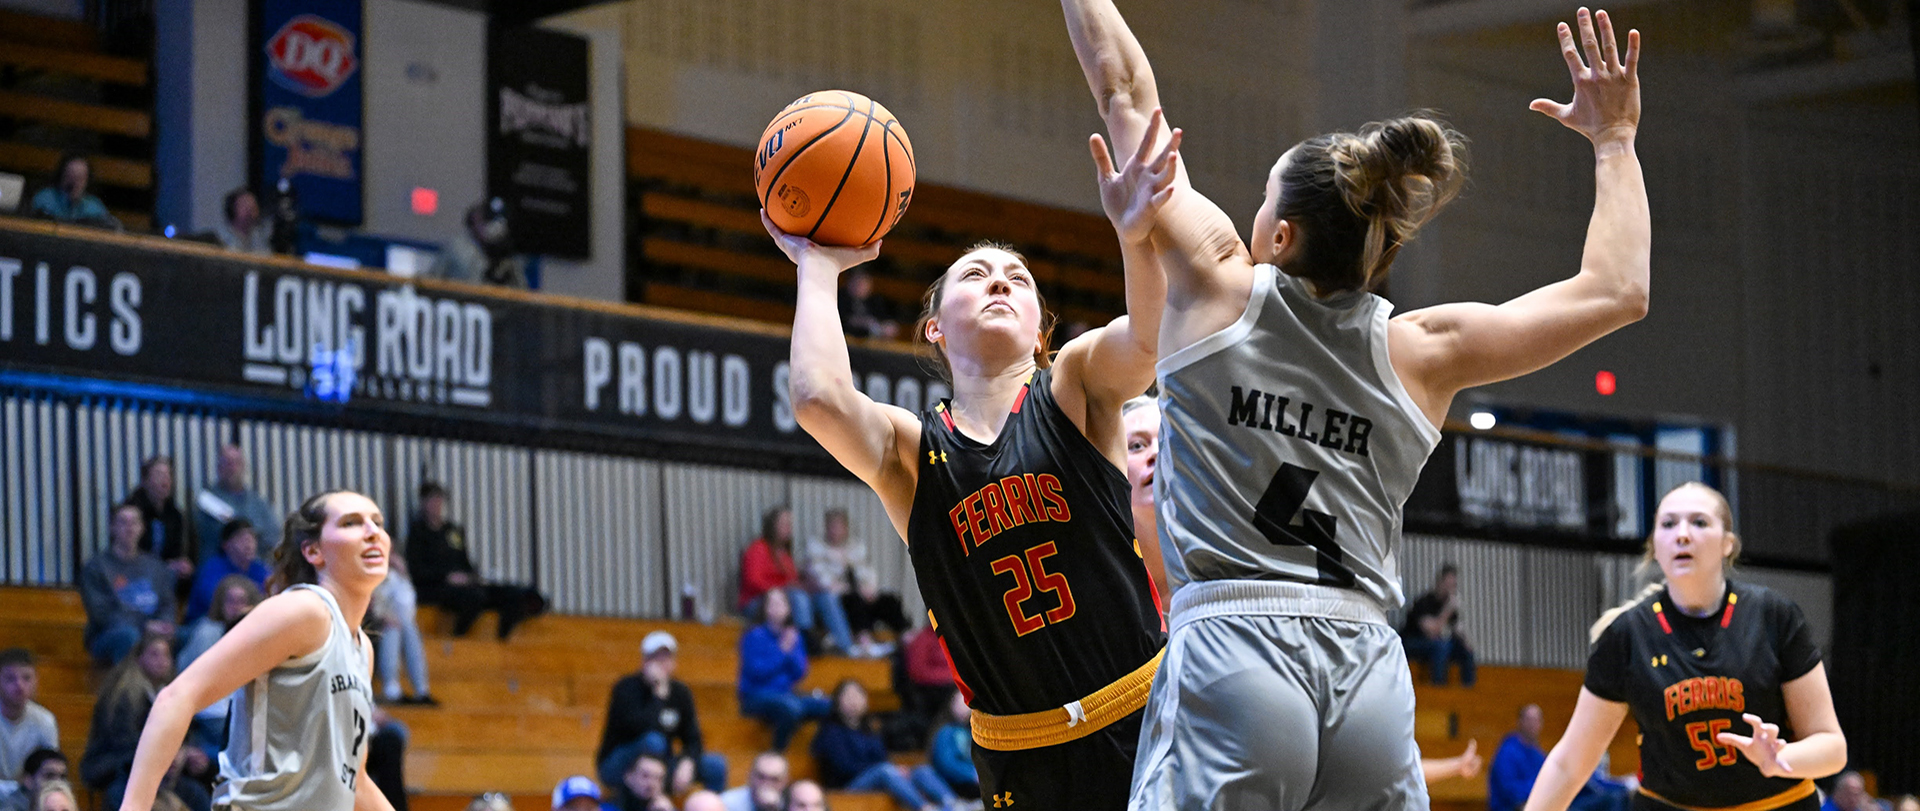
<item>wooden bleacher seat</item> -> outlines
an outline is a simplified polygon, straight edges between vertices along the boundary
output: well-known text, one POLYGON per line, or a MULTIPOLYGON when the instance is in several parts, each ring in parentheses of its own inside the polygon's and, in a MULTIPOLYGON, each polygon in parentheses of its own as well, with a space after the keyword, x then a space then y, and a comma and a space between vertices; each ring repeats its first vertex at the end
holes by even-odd
POLYGON ((64 49, 19 43, 13 43, 0 50, 0 65, 80 76, 101 81, 133 86, 145 86, 148 81, 148 65, 140 60, 95 53, 76 52, 64 49))
POLYGON ((141 138, 147 138, 151 132, 151 116, 144 112, 90 103, 70 101, 8 90, 0 90, 0 116, 35 121, 107 134, 141 138))
MULTIPOLYGON (((680 645, 679 677, 693 688, 709 748, 727 755, 733 784, 742 780, 751 757, 769 744, 770 733, 762 723, 740 716, 735 690, 739 622, 708 624, 547 615, 525 622, 505 644, 493 640, 493 615, 486 615, 463 640, 444 635, 446 621, 429 607, 421 611, 434 695, 443 703, 440 708, 390 707, 413 731, 406 769, 418 811, 461 811, 472 796, 492 790, 511 794, 518 811, 544 808, 552 785, 569 774, 590 774, 612 684, 638 667, 640 642, 651 630, 670 630, 680 645)), ((1453 756, 1472 738, 1489 761, 1524 703, 1539 703, 1546 711, 1545 739, 1551 741, 1565 728, 1582 680, 1578 671, 1482 666, 1476 688, 1417 686, 1416 739, 1428 757, 1453 756)), ((58 589, 0 588, 0 644, 33 649, 40 660, 40 701, 60 719, 62 748, 75 758, 85 747, 97 677, 81 642, 85 614, 75 591, 58 589)), ((870 688, 876 711, 898 708, 885 661, 818 658, 804 687, 829 690, 842 678, 857 678, 870 688)), ((1436 809, 1451 811, 1485 808, 1486 780, 1436 782, 1430 789, 1436 809)), ((1631 720, 1610 745, 1614 772, 1633 772, 1639 763, 1631 720)), ((818 771, 808 751, 814 725, 807 725, 787 750, 795 777, 813 777, 818 771)), ((891 808, 884 795, 833 794, 835 809, 891 808)))
MULTIPOLYGON (((647 287, 646 301, 779 322, 790 319, 794 269, 765 236, 752 183, 752 151, 634 128, 628 136, 628 170, 637 191, 633 204, 640 214, 639 253, 647 287), (785 305, 782 309, 747 306, 753 300, 785 305), (692 294, 703 289, 724 296, 709 299, 692 294), (652 285, 668 285, 656 294, 652 285)), ((891 303, 895 320, 909 325, 918 314, 926 287, 972 242, 988 238, 1010 243, 1028 255, 1029 265, 1051 308, 1065 320, 1104 324, 1124 309, 1124 284, 1116 241, 1105 218, 920 183, 906 218, 887 238, 881 260, 870 266, 876 292, 891 303)))
MULTIPOLYGON (((25 175, 31 179, 51 177, 61 153, 57 150, 34 145, 11 142, 0 142, 0 169, 25 175)), ((102 155, 90 157, 94 183, 144 190, 152 188, 152 168, 149 162, 102 155)))

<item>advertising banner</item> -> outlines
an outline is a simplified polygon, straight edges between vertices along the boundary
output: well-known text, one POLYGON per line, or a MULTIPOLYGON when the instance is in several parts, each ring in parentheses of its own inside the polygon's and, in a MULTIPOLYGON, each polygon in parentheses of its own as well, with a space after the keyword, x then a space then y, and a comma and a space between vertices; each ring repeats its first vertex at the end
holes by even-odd
POLYGON ((590 168, 592 137, 587 39, 538 28, 527 27, 491 34, 489 48, 489 130, 487 138, 490 195, 505 201, 511 214, 515 248, 523 252, 584 259, 590 252, 590 168))
POLYGON ((363 165, 362 0, 259 0, 257 50, 254 55, 257 102, 253 131, 263 190, 273 190, 282 178, 289 181, 304 215, 319 221, 353 225, 363 222, 363 165))
MULTIPOLYGON (((654 318, 615 308, 586 308, 442 285, 419 285, 380 273, 326 270, 280 260, 250 258, 144 240, 78 240, 0 227, 0 354, 8 368, 335 404, 347 409, 468 420, 790 455, 825 456, 795 421, 787 387, 789 340, 778 331, 732 328, 709 320, 654 318)), ((855 346, 850 355, 861 388, 875 399, 917 411, 950 392, 916 355, 855 346)))

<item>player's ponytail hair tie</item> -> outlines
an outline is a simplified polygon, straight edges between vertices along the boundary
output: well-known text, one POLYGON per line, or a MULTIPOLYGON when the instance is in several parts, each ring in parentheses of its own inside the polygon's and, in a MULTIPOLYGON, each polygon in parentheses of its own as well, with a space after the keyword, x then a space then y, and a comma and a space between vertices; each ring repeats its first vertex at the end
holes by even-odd
POLYGON ((1281 178, 1281 198, 1277 217, 1299 224, 1304 242, 1300 256, 1286 268, 1289 273, 1311 282, 1318 295, 1374 288, 1384 277, 1400 250, 1413 239, 1417 231, 1457 195, 1466 180, 1466 138, 1430 114, 1422 113, 1367 124, 1354 133, 1337 133, 1313 138, 1297 146, 1281 178))

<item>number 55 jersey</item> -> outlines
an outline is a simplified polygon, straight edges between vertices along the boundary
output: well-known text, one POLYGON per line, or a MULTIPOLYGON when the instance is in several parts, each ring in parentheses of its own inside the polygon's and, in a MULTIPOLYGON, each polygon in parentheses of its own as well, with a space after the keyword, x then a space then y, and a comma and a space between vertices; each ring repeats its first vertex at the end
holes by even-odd
POLYGON ((1134 538, 1126 476, 1091 444, 1052 398, 1050 371, 1038 370, 1025 382, 997 439, 984 444, 958 431, 944 400, 922 414, 918 483, 908 524, 909 552, 921 591, 969 706, 975 708, 975 742, 993 749, 1014 750, 1048 744, 1062 729, 1083 734, 1142 706, 1154 659, 1166 640, 1157 597, 1134 538), (1005 717, 1049 712, 1060 714, 1061 725, 1036 716, 1003 735, 983 728, 982 714, 1005 717), (1139 693, 1121 702, 1085 700, 1116 684, 1139 693), (1086 717, 1070 718, 1076 705, 1086 717))
POLYGON ((1316 300, 1299 280, 1260 264, 1246 310, 1234 324, 1158 360, 1162 426, 1155 496, 1163 553, 1172 590, 1189 582, 1223 580, 1289 581, 1358 590, 1389 612, 1404 603, 1396 558, 1402 530, 1403 507, 1440 435, 1407 393, 1390 364, 1387 341, 1392 304, 1368 292, 1347 292, 1316 300))

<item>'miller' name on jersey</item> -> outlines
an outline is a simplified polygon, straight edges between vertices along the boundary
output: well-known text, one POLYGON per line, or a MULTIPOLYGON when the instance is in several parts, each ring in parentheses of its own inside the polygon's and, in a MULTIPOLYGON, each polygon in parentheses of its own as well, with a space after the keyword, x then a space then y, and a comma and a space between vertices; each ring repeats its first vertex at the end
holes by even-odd
POLYGON ((1744 713, 1745 707, 1742 682, 1737 678, 1710 676, 1684 679, 1667 686, 1663 691, 1667 718, 1672 721, 1677 716, 1701 710, 1718 709, 1744 713))
POLYGON ((949 512, 950 519, 966 555, 1001 532, 1032 522, 1065 522, 1071 519, 1069 507, 1062 494, 1062 484, 1054 474, 1029 474, 1007 476, 961 499, 949 512))
POLYGON ((1335 409, 1322 409, 1317 432, 1310 428, 1316 408, 1313 404, 1253 389, 1244 391, 1239 385, 1231 387, 1231 405, 1227 418, 1228 424, 1274 432, 1323 447, 1368 457, 1368 441, 1374 423, 1369 419, 1335 409), (1289 415, 1289 409, 1296 406, 1297 414, 1289 415))

